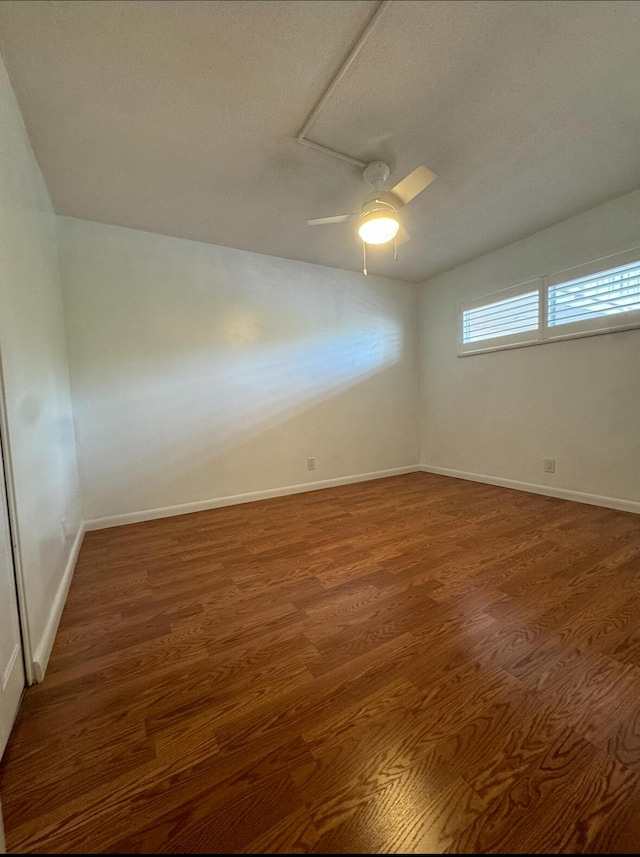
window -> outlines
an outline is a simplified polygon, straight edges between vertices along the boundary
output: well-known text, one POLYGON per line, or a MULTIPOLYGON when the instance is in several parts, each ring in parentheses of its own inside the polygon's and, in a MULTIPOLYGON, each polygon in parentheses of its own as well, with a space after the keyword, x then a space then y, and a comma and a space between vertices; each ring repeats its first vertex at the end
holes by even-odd
POLYGON ((627 325, 632 317, 627 314, 640 311, 640 263, 636 260, 631 263, 570 280, 549 285, 547 298, 548 312, 548 328, 567 327, 567 332, 580 329, 585 331, 627 325))
POLYGON ((576 268, 543 277, 461 304, 459 318, 461 337, 459 355, 534 344, 640 326, 640 249, 636 249, 576 268))
POLYGON ((538 292, 532 291, 521 295, 503 300, 474 309, 465 311, 463 318, 464 342, 468 343, 538 329, 538 292))
POLYGON ((499 300, 488 300, 493 296, 488 296, 479 300, 476 306, 470 305, 462 310, 462 345, 477 348, 477 344, 492 340, 492 345, 529 341, 539 328, 539 287, 530 288, 534 284, 525 284, 521 287, 516 287, 496 294, 502 295, 499 300))

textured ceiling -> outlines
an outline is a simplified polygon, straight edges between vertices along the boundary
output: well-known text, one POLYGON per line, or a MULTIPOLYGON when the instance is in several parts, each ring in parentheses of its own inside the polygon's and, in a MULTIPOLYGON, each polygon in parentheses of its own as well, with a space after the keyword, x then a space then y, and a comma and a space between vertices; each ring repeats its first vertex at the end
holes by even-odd
MULTIPOLYGON (((309 228, 306 219, 357 210, 367 189, 358 168, 298 145, 294 136, 377 4, 357 1, 225 2, 22 2, 0 2, 0 46, 55 208, 61 214, 359 271, 362 251, 351 223, 309 228)), ((389 246, 371 253, 370 272, 417 282, 640 186, 640 2, 506 2, 412 2, 394 1, 309 132, 310 138, 362 160, 387 159, 393 184, 421 162, 437 172, 439 179, 401 212, 410 237, 394 263, 389 246)))

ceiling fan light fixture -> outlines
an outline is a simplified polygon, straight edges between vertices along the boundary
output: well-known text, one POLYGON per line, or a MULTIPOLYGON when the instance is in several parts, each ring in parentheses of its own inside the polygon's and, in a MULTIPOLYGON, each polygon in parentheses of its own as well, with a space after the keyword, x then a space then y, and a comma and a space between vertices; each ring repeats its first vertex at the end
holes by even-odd
POLYGON ((365 213, 361 218, 358 230, 359 235, 363 242, 376 245, 386 243, 394 238, 398 232, 400 224, 394 212, 386 209, 379 209, 365 213))

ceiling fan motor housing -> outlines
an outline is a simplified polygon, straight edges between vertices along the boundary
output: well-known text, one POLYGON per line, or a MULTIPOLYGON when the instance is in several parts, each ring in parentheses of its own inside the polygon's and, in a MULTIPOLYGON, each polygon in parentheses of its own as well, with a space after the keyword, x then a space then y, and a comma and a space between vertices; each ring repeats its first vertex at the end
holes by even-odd
POLYGON ((374 196, 369 198, 363 203, 360 214, 360 218, 361 220, 374 212, 388 211, 390 215, 395 216, 396 212, 396 207, 391 202, 384 199, 382 195, 377 194, 374 196))
POLYGON ((376 191, 368 195, 364 200, 361 209, 360 216, 361 218, 368 214, 372 213, 373 211, 386 210, 395 215, 400 206, 399 202, 391 192, 384 192, 376 191))
POLYGON ((388 179, 390 172, 388 165, 382 161, 373 161, 364 168, 363 177, 366 183, 377 189, 381 187, 388 179))

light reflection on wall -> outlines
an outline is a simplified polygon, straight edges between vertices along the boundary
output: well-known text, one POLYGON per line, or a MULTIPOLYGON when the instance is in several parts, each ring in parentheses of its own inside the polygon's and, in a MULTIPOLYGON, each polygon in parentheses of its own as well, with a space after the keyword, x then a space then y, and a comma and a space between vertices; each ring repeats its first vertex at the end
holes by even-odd
POLYGON ((260 335, 260 321, 256 313, 247 308, 241 307, 234 307, 225 314, 222 322, 223 340, 230 344, 237 345, 242 345, 252 343, 259 339, 260 335))
POLYGON ((157 235, 61 217, 70 362, 86 519, 91 519, 225 497, 415 464, 418 459, 417 356, 417 290, 411 284, 157 235), (317 457, 317 470, 307 472, 306 457, 317 457))
MULTIPOLYGON (((399 361, 403 347, 401 326, 386 319, 375 318, 362 328, 333 330, 289 342, 259 342, 259 323, 249 311, 231 314, 226 321, 224 340, 201 352, 166 355, 173 359, 158 360, 128 378, 121 376, 108 392, 102 385, 93 397, 85 396, 81 407, 92 412, 95 448, 114 449, 114 453, 103 458, 121 491, 140 491, 142 478, 147 488, 166 479, 166 473, 188 467, 191 472, 219 457, 222 469, 230 452, 255 437, 383 371, 399 361), (117 432, 100 411, 115 409, 122 415, 117 432), (159 397, 166 401, 166 411, 160 423, 154 413, 159 397), (132 433, 145 440, 142 446, 127 442, 132 433), (185 436, 185 421, 190 429, 185 436)), ((352 427, 336 425, 336 435, 352 427)))

